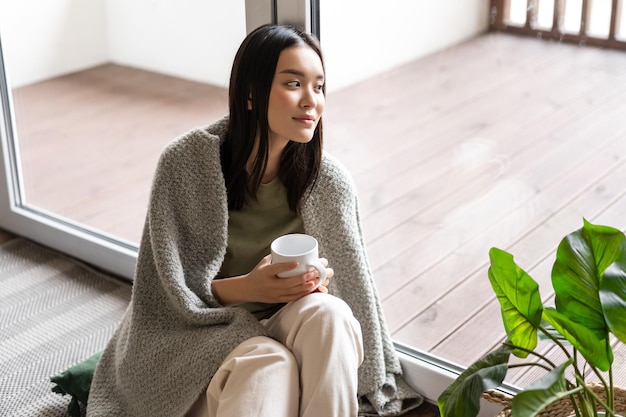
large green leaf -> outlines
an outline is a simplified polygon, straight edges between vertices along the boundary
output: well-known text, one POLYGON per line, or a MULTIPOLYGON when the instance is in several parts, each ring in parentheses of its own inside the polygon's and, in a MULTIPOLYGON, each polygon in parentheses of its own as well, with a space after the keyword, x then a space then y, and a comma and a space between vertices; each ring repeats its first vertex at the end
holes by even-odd
POLYGON ((583 232, 586 236, 587 240, 592 247, 596 262, 596 267, 598 271, 598 276, 602 275, 607 267, 615 261, 623 256, 623 249, 626 242, 626 237, 623 232, 615 228, 609 226, 595 225, 584 220, 583 232))
POLYGON ((608 371, 613 359, 613 353, 608 338, 602 339, 598 339, 597 335, 592 331, 581 325, 572 321, 565 315, 552 308, 546 308, 543 312, 543 317, 556 331, 567 339, 585 358, 591 365, 603 371, 608 371))
POLYGON ((605 270, 600 287, 600 298, 606 322, 611 332, 622 342, 626 343, 626 259, 622 258, 611 265, 605 270))
POLYGON ((566 381, 564 374, 565 370, 572 362, 571 358, 569 361, 554 369, 548 374, 539 380, 529 386, 521 392, 514 396, 511 409, 513 417, 534 417, 548 405, 581 389, 581 387, 568 392, 566 381))
POLYGON ((473 364, 465 371, 449 386, 445 389, 438 399, 438 404, 441 417, 476 417, 481 406, 479 404, 482 393, 486 391, 497 387, 501 385, 506 375, 508 368, 508 363, 512 349, 509 345, 504 344, 497 349, 491 352, 473 364))
POLYGON ((556 296, 555 301, 557 310, 566 315, 569 319, 586 327, 594 332, 599 339, 606 339, 609 330, 605 321, 599 294, 601 277, 607 267, 619 258, 623 246, 626 239, 622 232, 611 227, 594 225, 585 220, 583 228, 568 235, 562 240, 557 250, 556 260, 552 270, 552 282, 556 296))
MULTIPOLYGON (((512 255, 505 251, 493 247, 489 252, 491 265, 488 272, 489 279, 500 303, 503 322, 507 335, 512 344, 528 350, 533 350, 537 344, 537 329, 540 323, 543 309, 537 283, 523 270, 515 263, 512 255)), ((527 351, 516 349, 513 354, 523 358, 528 355, 527 351)))

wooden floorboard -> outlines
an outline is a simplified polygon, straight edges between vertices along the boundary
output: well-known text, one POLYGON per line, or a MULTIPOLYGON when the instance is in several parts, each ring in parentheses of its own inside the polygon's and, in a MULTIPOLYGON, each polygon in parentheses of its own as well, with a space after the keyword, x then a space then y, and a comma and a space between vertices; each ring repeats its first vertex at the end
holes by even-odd
MULTIPOLYGON (((540 282, 543 299, 551 300, 549 276, 556 246, 564 235, 582 226, 582 218, 626 230, 626 163, 626 53, 499 34, 486 34, 328 95, 325 117, 325 148, 342 160, 353 174, 358 187, 366 241, 389 328, 396 340, 464 365, 480 357, 504 338, 498 306, 487 281, 488 251, 493 245, 512 252, 519 264, 540 282)), ((179 134, 217 119, 226 113, 226 90, 116 65, 107 65, 15 90, 15 101, 27 201, 135 242, 139 239, 153 170, 162 147, 179 134)), ((626 386, 626 355, 622 346, 616 355, 617 379, 626 386)), ((524 383, 537 376, 531 372, 517 372, 510 381, 524 383)))

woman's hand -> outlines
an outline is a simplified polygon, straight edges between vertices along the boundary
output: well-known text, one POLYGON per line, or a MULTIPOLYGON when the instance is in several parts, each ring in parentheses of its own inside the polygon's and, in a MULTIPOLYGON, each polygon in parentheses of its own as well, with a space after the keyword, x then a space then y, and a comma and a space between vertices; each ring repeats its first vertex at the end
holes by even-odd
MULTIPOLYGON (((328 293, 328 287, 330 280, 334 275, 334 270, 328 267, 328 260, 325 258, 320 258, 320 262, 323 264, 326 269, 326 278, 315 291, 316 292, 328 293)), ((314 283, 315 284, 319 278, 319 273, 316 271, 314 271, 315 278, 314 283)))
MULTIPOLYGON (((319 279, 319 273, 315 270, 291 277, 285 278, 278 277, 278 274, 294 269, 299 265, 295 262, 281 263, 271 264, 271 254, 262 259, 252 271, 246 275, 247 284, 250 294, 254 301, 269 303, 286 302, 294 301, 312 292, 319 279)), ((320 262, 326 267, 326 280, 316 289, 327 294, 328 290, 327 287, 334 273, 333 269, 328 267, 328 261, 324 258, 320 258, 320 262)))
MULTIPOLYGON (((276 275, 297 268, 297 262, 271 264, 271 255, 266 255, 254 268, 251 272, 243 276, 221 279, 212 281, 212 290, 213 294, 221 304, 226 306, 240 304, 247 302, 282 303, 294 301, 310 293, 315 286, 319 278, 319 274, 316 270, 287 278, 281 278, 276 275)), ((333 268, 328 268, 328 261, 324 258, 319 259, 326 268, 326 280, 315 290, 324 293, 328 293, 327 287, 334 274, 333 268)))

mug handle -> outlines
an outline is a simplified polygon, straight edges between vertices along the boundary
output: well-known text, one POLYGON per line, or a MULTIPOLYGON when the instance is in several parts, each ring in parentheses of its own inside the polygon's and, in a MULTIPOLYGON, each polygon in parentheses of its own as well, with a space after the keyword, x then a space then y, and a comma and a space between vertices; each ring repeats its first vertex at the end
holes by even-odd
POLYGON ((319 274, 319 278, 317 284, 311 290, 311 292, 314 291, 325 281, 326 277, 326 269, 322 263, 318 260, 315 260, 306 265, 309 267, 313 267, 317 270, 319 274))

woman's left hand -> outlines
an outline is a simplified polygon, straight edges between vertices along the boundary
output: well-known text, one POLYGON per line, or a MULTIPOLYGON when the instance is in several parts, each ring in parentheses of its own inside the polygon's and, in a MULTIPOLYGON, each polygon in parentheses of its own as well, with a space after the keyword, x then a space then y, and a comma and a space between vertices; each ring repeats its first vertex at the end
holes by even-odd
MULTIPOLYGON (((334 275, 334 271, 333 269, 328 267, 328 260, 325 258, 320 258, 320 262, 322 263, 326 270, 326 279, 321 284, 315 291, 317 292, 328 293, 328 288, 327 288, 330 282, 330 280, 334 275)), ((315 276, 315 283, 319 279, 319 275, 316 271, 315 276)))

